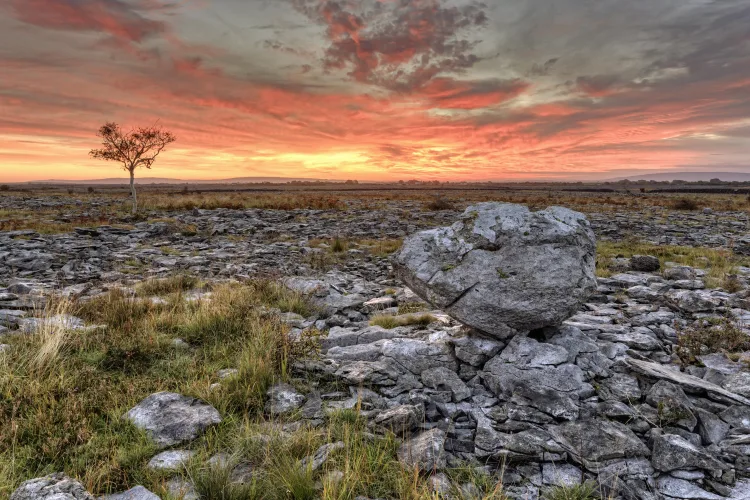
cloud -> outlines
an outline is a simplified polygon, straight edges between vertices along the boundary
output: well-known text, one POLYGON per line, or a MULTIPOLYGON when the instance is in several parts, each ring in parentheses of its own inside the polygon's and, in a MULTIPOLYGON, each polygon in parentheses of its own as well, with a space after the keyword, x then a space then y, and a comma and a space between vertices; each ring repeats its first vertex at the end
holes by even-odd
POLYGON ((121 0, 10 0, 10 6, 18 20, 28 24, 47 29, 70 31, 105 33, 114 38, 125 42, 139 43, 166 30, 163 22, 151 20, 143 15, 144 11, 162 6, 153 2, 132 4, 121 0))
POLYGON ((406 92, 419 88, 439 75, 461 73, 473 67, 480 59, 473 51, 479 41, 471 39, 472 31, 487 24, 486 4, 477 2, 448 6, 437 0, 410 0, 345 2, 340 0, 292 0, 293 6, 313 21, 326 26, 328 42, 323 60, 323 67, 328 70, 348 69, 348 75, 358 82, 372 84, 391 90, 406 92))
POLYGON ((475 81, 460 81, 449 78, 435 78, 420 89, 421 94, 429 99, 435 107, 446 109, 473 109, 484 108, 498 104, 513 98, 530 88, 530 83, 518 79, 504 80, 495 79, 475 81))

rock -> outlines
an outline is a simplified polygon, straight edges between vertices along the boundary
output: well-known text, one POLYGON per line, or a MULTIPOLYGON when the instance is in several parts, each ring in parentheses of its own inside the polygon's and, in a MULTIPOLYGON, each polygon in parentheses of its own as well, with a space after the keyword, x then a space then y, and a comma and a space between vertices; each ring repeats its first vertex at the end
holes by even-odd
POLYGON ((160 453, 153 457, 148 463, 149 468, 157 470, 181 470, 195 454, 195 452, 187 450, 169 450, 160 453))
POLYGON ((605 420, 592 420, 570 422, 550 428, 551 434, 568 452, 575 461, 582 462, 588 467, 587 463, 595 463, 613 459, 649 456, 649 450, 628 427, 617 422, 605 420))
POLYGON ((455 348, 455 354, 458 359, 473 366, 477 367, 481 366, 489 359, 497 354, 504 346, 504 344, 494 339, 485 338, 474 335, 468 335, 461 337, 452 339, 451 341, 455 348))
POLYGON ((635 255, 630 258, 630 267, 633 271, 648 272, 657 272, 660 268, 660 263, 658 258, 653 256, 641 255, 635 255))
POLYGON ((137 486, 124 492, 99 497, 99 500, 161 500, 158 496, 142 486, 137 486))
POLYGON ((738 394, 747 398, 750 398, 750 373, 743 371, 728 376, 721 384, 724 388, 733 393, 738 394))
POLYGON ((344 442, 338 441, 340 442, 329 443, 322 446, 316 451, 314 455, 303 458, 300 462, 300 468, 304 470, 309 468, 312 472, 318 470, 328 459, 335 450, 342 449, 345 447, 344 442))
POLYGON ((563 463, 559 464, 551 463, 544 463, 542 466, 542 482, 547 485, 558 486, 574 486, 582 483, 584 476, 582 470, 574 465, 563 463))
POLYGON ((424 408, 420 405, 400 405, 377 413, 373 421, 374 425, 391 430, 398 436, 402 436, 409 433, 424 421, 424 408))
POLYGON ((471 397, 472 392, 458 376, 456 372, 441 366, 423 371, 421 375, 421 379, 424 385, 433 389, 439 390, 450 391, 452 395, 452 400, 457 403, 462 401, 471 397))
POLYGON ((636 371, 647 376, 659 379, 668 380, 686 388, 694 390, 704 390, 724 397, 750 407, 750 400, 744 397, 729 391, 717 385, 686 373, 681 372, 674 367, 674 369, 655 363, 630 358, 626 360, 628 365, 636 371))
POLYGON ((76 480, 69 477, 62 473, 56 473, 50 475, 25 481, 10 495, 10 500, 94 500, 93 496, 85 490, 84 486, 76 480))
POLYGON ((662 476, 657 481, 657 490, 668 498, 673 498, 683 500, 724 500, 724 497, 706 491, 693 483, 683 479, 680 479, 669 476, 662 476))
POLYGON ((703 450, 699 448, 680 436, 672 434, 663 434, 654 438, 652 464, 655 469, 665 472, 682 469, 696 468, 708 470, 726 470, 727 466, 713 457, 703 450))
POLYGON ((452 484, 447 475, 441 472, 432 475, 427 479, 429 490, 440 498, 445 498, 449 497, 452 491, 452 484))
POLYGON ((171 497, 181 500, 199 500, 199 496, 195 490, 194 486, 190 481, 177 477, 179 478, 174 478, 167 481, 165 486, 171 497))
POLYGON ((681 280, 695 280, 696 276, 695 270, 691 267, 687 266, 675 266, 668 268, 663 271, 663 276, 667 279, 676 281, 681 280))
POLYGON ((272 415, 281 415, 289 413, 300 408, 305 401, 305 397, 294 389, 290 384, 277 384, 268 389, 267 394, 270 397, 265 406, 266 412, 272 415))
POLYGON ((683 311, 688 313, 707 312, 713 311, 721 305, 721 301, 706 291, 698 290, 686 290, 672 289, 665 294, 665 298, 669 303, 683 311))
POLYGON ((146 431, 159 447, 167 447, 194 440, 207 428, 221 422, 221 416, 215 408, 200 400, 175 393, 161 392, 150 395, 126 413, 125 417, 137 427, 146 431))
POLYGON ((594 264, 595 240, 587 219, 582 214, 560 207, 551 207, 544 211, 531 212, 524 206, 499 203, 481 203, 467 208, 461 220, 450 226, 420 232, 406 239, 401 250, 394 258, 394 268, 398 277, 421 297, 463 323, 497 338, 509 338, 517 333, 559 324, 575 312, 595 289, 594 264))
POLYGON ((435 428, 428 431, 424 432, 402 444, 398 451, 398 457, 400 462, 406 467, 410 469, 416 468, 423 472, 438 471, 446 467, 446 458, 444 447, 446 436, 444 431, 438 428, 435 428))
POLYGON ((710 412, 699 408, 694 408, 693 412, 698 419, 697 431, 701 438, 704 445, 718 444, 725 438, 729 430, 730 425, 717 416, 710 412))

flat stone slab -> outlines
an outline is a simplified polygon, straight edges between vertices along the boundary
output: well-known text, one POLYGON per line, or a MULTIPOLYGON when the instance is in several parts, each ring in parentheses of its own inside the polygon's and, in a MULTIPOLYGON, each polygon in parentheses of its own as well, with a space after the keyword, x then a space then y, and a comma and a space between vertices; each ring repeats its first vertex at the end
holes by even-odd
POLYGON ((731 400, 745 405, 750 406, 750 400, 744 397, 729 391, 720 386, 694 376, 685 373, 670 369, 664 365, 628 358, 626 361, 629 366, 637 372, 652 377, 670 381, 680 385, 694 389, 699 389, 725 397, 731 400))
POLYGON ((126 413, 125 417, 139 428, 145 430, 157 445, 163 448, 194 440, 207 428, 221 422, 221 417, 219 413, 214 407, 203 401, 175 393, 161 392, 150 395, 126 413))

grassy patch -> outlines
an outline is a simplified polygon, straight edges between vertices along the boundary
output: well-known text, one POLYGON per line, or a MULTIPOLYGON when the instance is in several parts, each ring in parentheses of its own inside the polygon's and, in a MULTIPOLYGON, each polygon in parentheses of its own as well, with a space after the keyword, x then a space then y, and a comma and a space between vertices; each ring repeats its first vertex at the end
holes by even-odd
POLYGON ((597 276, 604 277, 609 277, 612 273, 609 267, 612 259, 619 257, 629 258, 635 255, 653 255, 659 259, 663 269, 665 262, 672 262, 706 270, 705 280, 708 287, 719 287, 728 276, 736 273, 736 267, 750 265, 750 259, 735 254, 729 250, 720 248, 672 246, 668 245, 660 246, 631 241, 611 242, 602 241, 597 244, 597 276))
POLYGON ((199 286, 200 282, 196 277, 188 275, 181 274, 161 279, 154 279, 148 280, 138 285, 136 291, 139 296, 162 296, 174 293, 189 291, 199 286))
POLYGON ((144 210, 155 210, 174 211, 191 210, 195 208, 212 210, 221 208, 238 210, 245 209, 265 209, 288 210, 306 209, 329 210, 337 210, 345 208, 345 204, 336 197, 329 194, 290 193, 224 193, 190 194, 172 193, 157 195, 148 193, 141 196, 141 205, 144 210))
POLYGON ((678 342, 676 352, 680 360, 683 369, 688 365, 697 363, 697 356, 713 353, 724 352, 731 354, 750 350, 750 337, 744 333, 737 321, 729 316, 722 318, 708 318, 699 320, 691 326, 683 327, 676 325, 678 342))
POLYGON ((570 486, 557 486, 550 489, 543 497, 546 500, 596 500, 601 498, 594 482, 588 481, 583 483, 570 486))
POLYGON ((400 316, 384 315, 375 315, 370 321, 370 325, 384 327, 382 328, 390 329, 402 326, 408 326, 413 325, 426 326, 437 320, 435 317, 429 314, 424 314, 418 315, 408 314, 400 316))
POLYGON ((57 304, 48 314, 70 311, 95 324, 108 324, 106 329, 78 330, 51 329, 36 335, 17 336, 10 339, 11 355, 0 357, 0 494, 5 497, 23 480, 56 471, 64 471, 81 479, 92 492, 99 493, 122 490, 140 483, 155 488, 159 479, 144 466, 156 450, 144 435, 121 418, 126 411, 151 393, 167 390, 202 398, 215 406, 226 417, 222 426, 231 426, 248 417, 261 415, 266 389, 276 380, 285 378, 294 347, 287 338, 285 326, 274 316, 263 312, 286 301, 294 305, 297 299, 284 296, 283 288, 258 281, 245 285, 217 285, 210 300, 191 303, 176 299, 161 306, 117 291, 79 306, 57 304), (208 389, 220 368, 237 367, 238 375, 222 383, 220 390, 208 389), (171 342, 176 337, 185 338, 191 345, 190 349, 176 349, 171 342))

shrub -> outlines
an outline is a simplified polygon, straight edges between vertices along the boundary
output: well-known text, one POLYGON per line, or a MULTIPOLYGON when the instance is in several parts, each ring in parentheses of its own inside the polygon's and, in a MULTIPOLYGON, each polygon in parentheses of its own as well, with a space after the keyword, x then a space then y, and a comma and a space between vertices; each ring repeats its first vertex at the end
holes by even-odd
POLYGON ((678 210, 698 210, 699 206, 696 200, 689 198, 679 198, 672 203, 672 208, 678 210))
POLYGON ((8 191, 10 190, 10 186, 6 184, 2 184, 4 185, 0 185, 0 191, 8 191))
POLYGON ((380 326, 387 329, 391 329, 401 326, 409 326, 411 325, 426 326, 437 320, 431 314, 413 315, 410 314, 405 316, 377 315, 370 320, 370 325, 376 326, 380 326))
POLYGON ((599 498, 595 482, 587 481, 583 483, 570 486, 556 486, 550 489, 544 497, 547 500, 595 500, 599 498))
POLYGON ((736 352, 750 350, 750 338, 743 331, 734 318, 725 317, 723 318, 712 318, 702 319, 690 326, 682 328, 676 323, 677 340, 676 354, 680 360, 682 371, 688 365, 696 363, 698 356, 712 353, 721 352, 735 353, 736 352))
POLYGON ((440 196, 435 196, 432 200, 425 205, 425 209, 437 211, 438 210, 455 210, 455 205, 451 202, 440 196))

